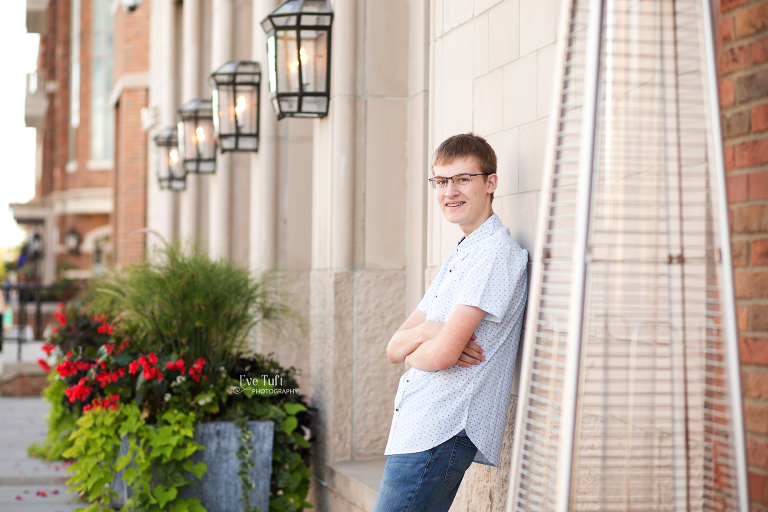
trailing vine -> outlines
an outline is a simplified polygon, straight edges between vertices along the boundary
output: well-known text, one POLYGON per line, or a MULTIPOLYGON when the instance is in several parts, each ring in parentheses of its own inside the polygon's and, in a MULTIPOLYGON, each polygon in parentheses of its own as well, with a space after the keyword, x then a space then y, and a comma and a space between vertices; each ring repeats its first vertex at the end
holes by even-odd
POLYGON ((254 465, 251 455, 253 451, 253 447, 251 441, 253 435, 248 426, 248 420, 244 415, 234 420, 234 423, 240 428, 240 434, 239 438, 240 446, 237 452, 240 470, 238 472, 241 481, 242 489, 242 496, 238 501, 243 504, 243 512, 262 512, 261 508, 257 506, 251 506, 250 501, 249 492, 255 488, 255 484, 250 477, 249 471, 254 465))

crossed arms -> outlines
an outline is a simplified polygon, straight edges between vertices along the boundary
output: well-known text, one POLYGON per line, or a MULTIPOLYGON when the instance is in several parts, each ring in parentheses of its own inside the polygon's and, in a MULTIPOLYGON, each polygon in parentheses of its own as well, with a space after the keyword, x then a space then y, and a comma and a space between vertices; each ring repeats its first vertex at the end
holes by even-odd
POLYGON ((482 310, 473 306, 457 305, 445 323, 426 321, 425 313, 416 309, 393 336, 387 347, 387 357, 392 364, 405 362, 408 367, 413 367, 428 372, 447 369, 455 364, 466 367, 485 361, 481 347, 474 342, 474 331, 486 313, 482 310))

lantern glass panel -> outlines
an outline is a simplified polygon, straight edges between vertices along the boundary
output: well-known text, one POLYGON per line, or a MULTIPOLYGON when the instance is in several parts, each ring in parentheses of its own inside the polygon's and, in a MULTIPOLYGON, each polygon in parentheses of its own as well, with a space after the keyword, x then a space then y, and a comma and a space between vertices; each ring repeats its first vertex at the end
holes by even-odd
POLYGON ((293 113, 297 112, 298 108, 298 97, 288 97, 279 99, 280 109, 283 113, 293 113))
POLYGON ((252 85, 239 85, 237 86, 222 86, 218 89, 218 93, 214 92, 219 104, 213 105, 219 109, 218 120, 219 141, 222 151, 239 150, 257 150, 257 113, 258 103, 257 87, 252 85))
MULTIPOLYGON (((328 4, 326 0, 306 0, 302 8, 302 13, 322 12, 324 13, 328 12, 328 4)), ((302 25, 307 24, 303 16, 302 25)))
POLYGON ((277 81, 281 93, 295 93, 299 92, 299 66, 297 46, 297 31, 278 31, 277 40, 277 54, 276 58, 277 66, 277 81))
POLYGON ((212 119, 200 119, 196 122, 193 120, 187 120, 183 122, 184 130, 185 150, 189 148, 189 154, 185 154, 185 159, 210 159, 215 158, 213 128, 213 123, 212 119))
POLYGON ((327 76, 327 59, 328 37, 327 31, 317 31, 303 30, 301 33, 301 47, 299 51, 299 58, 301 62, 302 82, 304 92, 326 92, 327 76))
POLYGON ((301 8, 302 0, 288 0, 279 6, 273 13, 275 15, 300 12, 301 8))
POLYGON ((186 179, 180 156, 178 147, 172 146, 157 146, 157 160, 158 178, 161 188, 173 190, 184 190, 186 187, 186 179))
POLYGON ((328 108, 328 98, 324 97, 320 97, 304 96, 302 104, 302 111, 309 113, 323 113, 327 112, 328 108))

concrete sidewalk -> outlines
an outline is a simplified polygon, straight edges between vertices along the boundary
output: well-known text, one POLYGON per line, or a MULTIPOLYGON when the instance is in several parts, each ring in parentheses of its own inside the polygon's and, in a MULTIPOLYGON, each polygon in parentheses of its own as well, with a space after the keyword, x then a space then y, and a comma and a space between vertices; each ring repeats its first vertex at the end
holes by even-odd
POLYGON ((44 440, 46 433, 46 425, 45 418, 48 412, 49 404, 40 398, 0 398, 0 512, 70 512, 87 503, 78 501, 75 493, 67 493, 64 482, 68 477, 66 470, 67 466, 60 463, 47 463, 27 456, 27 447, 36 441, 40 442, 44 440))

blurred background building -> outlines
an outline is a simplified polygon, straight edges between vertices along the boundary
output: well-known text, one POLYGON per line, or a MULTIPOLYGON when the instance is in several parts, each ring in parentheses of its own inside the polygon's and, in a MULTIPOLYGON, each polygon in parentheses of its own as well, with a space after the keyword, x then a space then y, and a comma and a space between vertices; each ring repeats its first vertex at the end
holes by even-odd
MULTIPOLYGON (((266 84, 267 44, 261 22, 279 3, 273 0, 27 0, 27 31, 42 33, 38 72, 28 77, 26 122, 37 129, 37 193, 33 202, 13 205, 14 216, 41 239, 39 279, 49 284, 59 278, 89 278, 106 265, 123 265, 142 257, 155 243, 197 239, 215 257, 229 258, 255 270, 282 269, 310 328, 307 336, 281 340, 259 335, 256 348, 302 370, 301 387, 318 410, 312 499, 320 511, 370 511, 381 472, 395 393, 402 367, 388 364, 384 350, 391 335, 417 305, 425 289, 461 236, 459 229, 445 221, 427 187, 430 155, 450 135, 472 131, 487 138, 498 154, 500 183, 493 206, 516 240, 532 255, 556 56, 559 6, 558 0, 335 0, 332 33, 329 116, 319 119, 275 118, 266 84), (229 60, 254 60, 263 65, 259 152, 218 154, 215 175, 188 175, 185 191, 160 190, 153 136, 176 124, 176 109, 188 100, 211 97, 210 73, 229 60)), ((731 217, 752 502, 756 511, 768 511, 768 0, 717 0, 720 92, 731 217)), ((515 400, 511 401, 501 468, 472 466, 460 490, 452 511, 505 509, 515 400)))

